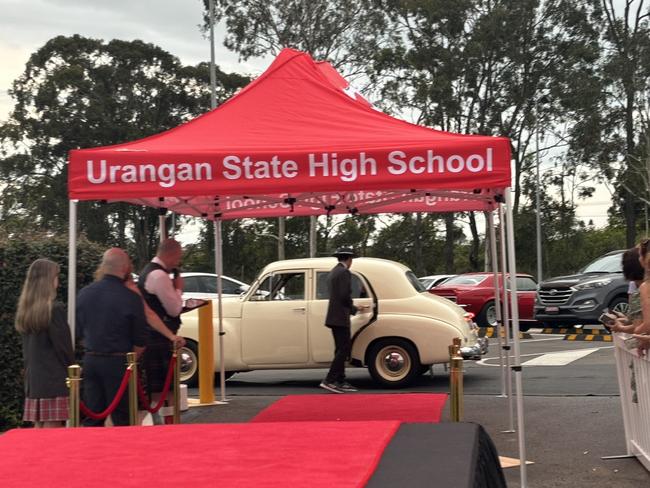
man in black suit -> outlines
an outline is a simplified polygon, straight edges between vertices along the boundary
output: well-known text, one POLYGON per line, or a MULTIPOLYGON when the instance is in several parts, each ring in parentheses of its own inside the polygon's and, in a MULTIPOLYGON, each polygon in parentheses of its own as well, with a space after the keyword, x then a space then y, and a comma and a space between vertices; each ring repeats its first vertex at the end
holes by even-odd
POLYGON ((331 329, 335 345, 335 355, 326 378, 321 382, 320 387, 335 393, 342 393, 350 391, 358 391, 345 380, 345 362, 349 358, 351 350, 350 321, 350 316, 357 314, 357 308, 353 303, 352 296, 350 267, 355 256, 354 251, 349 248, 340 248, 333 254, 340 262, 329 272, 328 279, 329 302, 325 322, 325 326, 331 329))

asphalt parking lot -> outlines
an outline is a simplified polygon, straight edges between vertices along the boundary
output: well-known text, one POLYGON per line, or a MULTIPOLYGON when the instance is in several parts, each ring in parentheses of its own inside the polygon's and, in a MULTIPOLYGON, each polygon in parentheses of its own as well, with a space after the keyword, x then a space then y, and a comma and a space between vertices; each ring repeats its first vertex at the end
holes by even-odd
MULTIPOLYGON (((527 458, 534 463, 527 468, 529 487, 581 487, 610 486, 618 488, 637 488, 650 486, 650 475, 636 459, 601 460, 603 456, 625 454, 625 442, 612 344, 604 342, 568 341, 561 335, 538 334, 533 330, 532 339, 521 340, 523 372, 524 418, 527 458)), ((264 408, 285 395, 323 393, 317 386, 324 373, 323 369, 258 371, 236 374, 226 384, 227 405, 192 408, 183 414, 183 422, 246 422, 264 408)), ((490 339, 491 350, 481 362, 466 362, 464 408, 465 420, 480 423, 488 430, 502 456, 518 458, 517 433, 504 433, 510 426, 510 411, 516 420, 515 402, 501 397, 502 383, 497 339, 490 339)), ((412 387, 394 392, 449 392, 448 376, 441 365, 433 368, 433 376, 426 374, 412 387)), ((365 369, 350 369, 348 377, 364 393, 387 393, 375 387, 365 369)), ((510 487, 521 487, 519 468, 509 468, 504 471, 510 487)), ((190 397, 198 395, 198 390, 190 389, 190 397)), ((217 386, 215 397, 221 397, 217 386)))

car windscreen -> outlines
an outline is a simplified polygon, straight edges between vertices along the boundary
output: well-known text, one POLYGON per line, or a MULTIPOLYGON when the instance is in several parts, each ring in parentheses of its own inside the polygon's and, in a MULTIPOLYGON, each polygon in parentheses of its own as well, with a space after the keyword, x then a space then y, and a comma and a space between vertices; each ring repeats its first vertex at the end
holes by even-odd
POLYGON ((409 271, 406 272, 406 276, 408 280, 415 289, 415 290, 419 292, 423 292, 427 290, 426 289, 419 280, 413 272, 409 270, 409 271))
POLYGON ((475 286, 487 279, 488 275, 468 274, 463 275, 455 276, 444 282, 444 286, 464 285, 469 286, 475 286))
POLYGON ((613 273, 622 272, 622 253, 615 253, 617 254, 607 255, 599 258, 586 266, 582 271, 584 273, 613 273))

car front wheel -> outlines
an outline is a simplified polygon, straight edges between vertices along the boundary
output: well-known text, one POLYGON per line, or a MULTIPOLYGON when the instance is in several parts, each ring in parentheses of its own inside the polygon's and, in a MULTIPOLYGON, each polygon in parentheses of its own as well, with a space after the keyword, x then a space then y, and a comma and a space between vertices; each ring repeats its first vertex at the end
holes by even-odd
POLYGON ((477 318, 477 324, 481 327, 495 327, 497 324, 497 317, 495 303, 492 299, 484 305, 479 314, 477 318))
POLYGON ((198 382, 198 345, 194 342, 190 340, 186 340, 185 346, 181 348, 179 356, 180 362, 180 381, 187 384, 189 386, 195 386, 198 382))
POLYGON ((373 344, 368 353, 368 366, 370 374, 375 381, 384 387, 393 388, 400 388, 408 386, 420 375, 421 367, 419 356, 415 347, 409 342, 403 339, 394 338, 380 340, 373 344))

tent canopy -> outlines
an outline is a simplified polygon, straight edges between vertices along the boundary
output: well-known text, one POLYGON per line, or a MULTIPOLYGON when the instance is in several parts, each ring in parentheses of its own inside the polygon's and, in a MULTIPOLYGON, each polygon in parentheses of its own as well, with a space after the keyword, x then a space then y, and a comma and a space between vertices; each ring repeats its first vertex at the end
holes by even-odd
POLYGON ((316 215, 326 213, 381 213, 388 212, 492 210, 495 198, 510 184, 510 143, 508 138, 454 134, 414 125, 378 111, 350 87, 346 80, 327 62, 315 62, 308 54, 285 48, 264 73, 221 106, 178 127, 150 137, 118 145, 71 151, 69 169, 69 199, 121 201, 164 208, 180 213, 211 218, 269 217, 284 215, 316 215))

